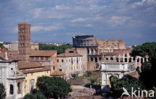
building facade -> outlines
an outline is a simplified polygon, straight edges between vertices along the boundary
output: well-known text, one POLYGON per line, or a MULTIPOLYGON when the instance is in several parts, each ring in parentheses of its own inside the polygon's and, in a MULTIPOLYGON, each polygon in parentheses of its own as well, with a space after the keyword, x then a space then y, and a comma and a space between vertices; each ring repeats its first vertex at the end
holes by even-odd
POLYGON ((72 77, 72 73, 73 74, 83 75, 84 71, 83 73, 82 57, 81 55, 74 53, 62 53, 64 54, 59 54, 58 57, 57 61, 59 66, 61 70, 65 75, 65 78, 68 79, 72 77))
POLYGON ((5 85, 6 95, 6 99, 18 99, 23 98, 25 94, 24 87, 24 78, 25 80, 24 74, 20 71, 19 70, 17 66, 17 62, 15 61, 9 61, 5 60, 2 58, 0 58, 0 83, 3 83, 4 87, 5 85))
POLYGON ((87 68, 88 64, 88 58, 87 49, 85 48, 73 48, 75 47, 67 49, 66 48, 65 53, 74 53, 78 54, 82 56, 82 64, 83 70, 82 68, 83 72, 86 72, 88 69, 87 70, 88 66, 87 68))
POLYGON ((51 72, 49 67, 42 66, 40 63, 36 62, 27 62, 22 61, 18 62, 18 67, 21 72, 23 72, 24 76, 25 76, 24 83, 25 83, 24 85, 25 93, 31 93, 33 89, 37 88, 36 84, 37 82, 37 78, 39 77, 46 76, 50 76, 51 72))

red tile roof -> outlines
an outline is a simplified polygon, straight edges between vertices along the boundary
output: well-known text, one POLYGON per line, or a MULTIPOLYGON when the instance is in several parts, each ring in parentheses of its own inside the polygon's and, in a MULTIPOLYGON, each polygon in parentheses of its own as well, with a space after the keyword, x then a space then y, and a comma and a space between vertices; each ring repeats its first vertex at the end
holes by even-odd
POLYGON ((59 54, 58 57, 82 57, 82 55, 75 53, 62 53, 64 54, 59 54))
POLYGON ((37 51, 32 51, 30 55, 31 56, 54 56, 52 55, 57 54, 57 51, 55 50, 46 50, 42 51, 44 50, 41 50, 37 51))
POLYGON ((28 69, 35 68, 44 67, 42 66, 41 65, 41 64, 37 62, 29 62, 19 61, 18 64, 18 68, 21 69, 28 69))

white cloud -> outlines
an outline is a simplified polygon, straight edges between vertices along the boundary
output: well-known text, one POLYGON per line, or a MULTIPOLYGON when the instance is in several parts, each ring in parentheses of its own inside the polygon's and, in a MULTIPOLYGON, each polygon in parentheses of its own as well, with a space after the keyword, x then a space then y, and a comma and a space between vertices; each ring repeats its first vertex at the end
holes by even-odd
POLYGON ((70 21, 74 23, 77 22, 83 22, 87 20, 86 18, 77 18, 70 21))
POLYGON ((71 8, 69 6, 61 5, 57 5, 55 6, 56 10, 67 10, 71 8))
POLYGON ((31 29, 32 32, 37 32, 42 31, 47 32, 57 30, 65 28, 60 24, 53 24, 49 26, 32 26, 31 29))
POLYGON ((131 6, 134 8, 140 6, 146 5, 155 4, 156 2, 156 0, 142 0, 137 2, 136 2, 131 6))
POLYGON ((42 8, 36 8, 36 10, 35 8, 33 12, 34 14, 34 18, 36 18, 40 17, 42 12, 42 8))
POLYGON ((85 27, 93 27, 93 25, 91 24, 86 24, 85 27))
POLYGON ((110 19, 106 21, 113 26, 123 25, 124 23, 130 19, 130 17, 124 16, 111 16, 113 17, 109 18, 110 19))

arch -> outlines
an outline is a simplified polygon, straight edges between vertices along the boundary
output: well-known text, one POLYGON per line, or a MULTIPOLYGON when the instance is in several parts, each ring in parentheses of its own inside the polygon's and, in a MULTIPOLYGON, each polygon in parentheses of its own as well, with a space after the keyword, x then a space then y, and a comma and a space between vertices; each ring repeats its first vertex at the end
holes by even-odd
POLYGON ((98 62, 97 57, 95 57, 95 62, 98 62))

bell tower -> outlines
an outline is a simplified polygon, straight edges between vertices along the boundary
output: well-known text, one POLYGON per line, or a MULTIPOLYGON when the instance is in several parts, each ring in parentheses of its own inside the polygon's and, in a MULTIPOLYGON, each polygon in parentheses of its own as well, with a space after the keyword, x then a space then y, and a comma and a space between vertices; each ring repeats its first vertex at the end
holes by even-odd
POLYGON ((23 23, 19 23, 18 26, 18 44, 19 56, 19 60, 24 61, 28 61, 29 59, 31 44, 30 43, 31 39, 30 24, 29 24, 25 22, 21 22, 23 23))

